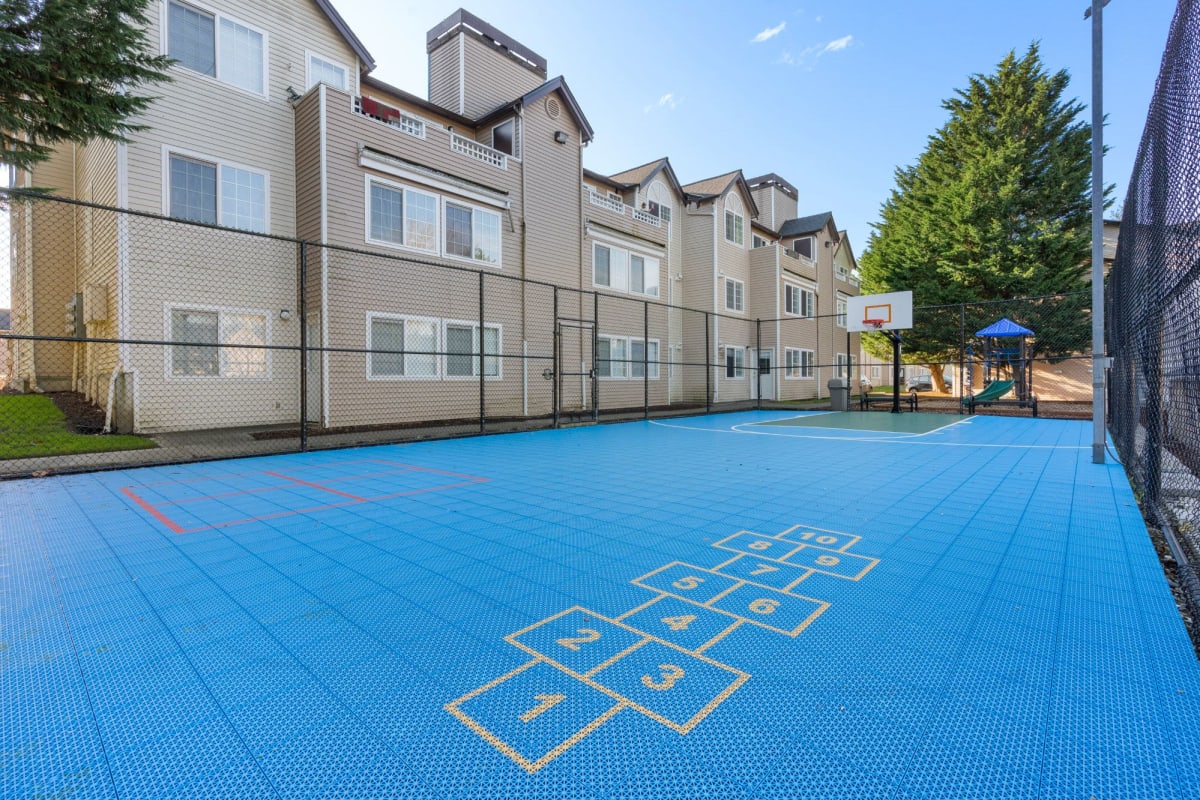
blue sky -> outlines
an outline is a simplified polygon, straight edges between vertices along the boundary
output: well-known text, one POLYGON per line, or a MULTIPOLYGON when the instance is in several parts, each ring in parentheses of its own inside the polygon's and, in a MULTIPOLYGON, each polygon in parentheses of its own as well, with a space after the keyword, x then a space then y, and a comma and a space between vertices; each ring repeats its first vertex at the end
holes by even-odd
MULTIPOLYGON (((1048 70, 1067 69, 1073 79, 1068 93, 1091 108, 1091 25, 1082 18, 1090 0, 1010 0, 1000 3, 977 0, 831 0, 715 2, 711 0, 609 0, 600 3, 480 0, 466 4, 446 1, 332 0, 378 62, 375 76, 426 97, 427 74, 424 32, 462 6, 548 59, 550 76, 564 75, 597 134, 585 154, 586 167, 608 175, 667 155, 684 183, 741 168, 748 177, 775 171, 799 188, 801 214, 831 210, 840 227, 848 229, 855 252, 861 255, 881 204, 892 189, 894 168, 914 162, 947 115, 940 103, 966 84, 969 74, 991 72, 1009 50, 1021 52, 1038 40, 1048 70)), ((1105 11, 1105 108, 1108 113, 1106 178, 1124 196, 1175 7, 1175 0, 1113 0, 1105 11)))
MULTIPOLYGON (((974 73, 990 73, 1009 50, 1024 51, 1032 41, 1040 41, 1043 60, 1049 70, 1066 69, 1073 78, 1067 93, 1090 107, 1091 25, 1082 18, 1090 0, 911 0, 804 0, 800 2, 749 0, 733 4, 702 0, 611 0, 587 4, 571 0, 475 0, 464 7, 548 59, 550 76, 564 75, 597 133, 585 156, 586 167, 608 175, 668 155, 683 183, 741 168, 749 178, 769 171, 782 175, 799 189, 801 215, 830 210, 839 226, 848 230, 855 253, 861 255, 881 204, 893 188, 895 167, 913 163, 947 115, 940 105, 974 73)), ((1176 3, 1172 0, 1113 0, 1105 11, 1106 183, 1117 184, 1116 199, 1124 197, 1176 3)), ((375 76, 422 97, 427 95, 425 32, 463 4, 457 0, 332 0, 378 62, 375 76)), ((0 307, 8 305, 7 265, 0 262, 0 307)), ((0 250, 7 253, 5 224, 0 220, 0 250)))

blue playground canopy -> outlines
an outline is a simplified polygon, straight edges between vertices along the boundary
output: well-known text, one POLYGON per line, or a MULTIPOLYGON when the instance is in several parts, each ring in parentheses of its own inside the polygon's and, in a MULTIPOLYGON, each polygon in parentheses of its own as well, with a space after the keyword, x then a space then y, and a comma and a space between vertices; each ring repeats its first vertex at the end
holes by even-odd
POLYGON ((1034 332, 1006 318, 1003 318, 989 326, 976 332, 975 336, 988 337, 1008 337, 1031 336, 1035 335, 1034 332))

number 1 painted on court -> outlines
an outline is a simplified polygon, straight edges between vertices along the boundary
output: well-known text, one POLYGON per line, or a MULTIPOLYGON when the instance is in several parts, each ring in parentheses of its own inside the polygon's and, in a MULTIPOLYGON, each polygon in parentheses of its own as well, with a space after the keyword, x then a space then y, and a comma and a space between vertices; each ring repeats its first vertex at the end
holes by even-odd
POLYGON ((538 694, 533 697, 540 702, 535 706, 519 715, 519 719, 524 723, 529 723, 540 715, 566 699, 566 694, 538 694))

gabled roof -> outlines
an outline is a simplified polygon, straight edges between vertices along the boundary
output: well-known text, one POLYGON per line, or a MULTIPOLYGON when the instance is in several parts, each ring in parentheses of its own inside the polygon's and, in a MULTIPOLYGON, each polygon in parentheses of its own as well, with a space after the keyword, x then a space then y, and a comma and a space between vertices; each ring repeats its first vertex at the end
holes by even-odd
POLYGON ((668 158, 664 157, 643 165, 609 176, 613 180, 629 186, 636 185, 642 188, 648 185, 653 178, 660 173, 665 173, 668 183, 682 197, 685 193, 674 172, 668 158))
POLYGON ((559 76, 543 84, 522 96, 506 103, 491 111, 476 120, 475 125, 484 125, 515 110, 518 105, 527 106, 548 95, 553 92, 558 91, 566 102, 566 107, 582 133, 581 139, 586 143, 594 138, 594 131, 563 77, 559 76))
POLYGON ((584 168, 583 173, 585 178, 604 185, 619 191, 627 190, 633 185, 615 180, 610 177, 586 168, 584 168))
POLYGON ((376 65, 374 59, 362 43, 349 27, 341 16, 328 0, 315 0, 316 4, 355 52, 362 63, 365 70, 370 71, 374 69, 376 65))
POLYGON ((816 233, 832 223, 832 212, 823 212, 822 213, 795 219, 788 220, 780 227, 780 235, 785 238, 816 233))
POLYGON ((725 195, 734 185, 740 185, 745 193, 746 198, 750 205, 752 218, 758 216, 758 209, 748 186, 740 169, 732 172, 699 181, 682 187, 689 199, 699 202, 714 200, 725 195))

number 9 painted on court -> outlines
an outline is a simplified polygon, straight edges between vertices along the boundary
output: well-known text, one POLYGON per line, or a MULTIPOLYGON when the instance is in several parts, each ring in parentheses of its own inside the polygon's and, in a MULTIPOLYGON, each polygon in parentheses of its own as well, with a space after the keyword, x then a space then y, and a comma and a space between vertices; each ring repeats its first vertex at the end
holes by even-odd
POLYGON ((817 564, 825 566, 834 566, 840 563, 840 559, 831 555, 824 555, 816 557, 815 561, 817 564))

